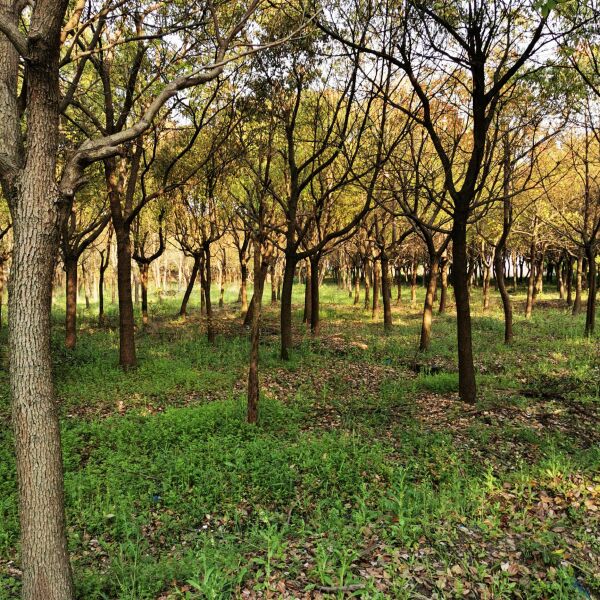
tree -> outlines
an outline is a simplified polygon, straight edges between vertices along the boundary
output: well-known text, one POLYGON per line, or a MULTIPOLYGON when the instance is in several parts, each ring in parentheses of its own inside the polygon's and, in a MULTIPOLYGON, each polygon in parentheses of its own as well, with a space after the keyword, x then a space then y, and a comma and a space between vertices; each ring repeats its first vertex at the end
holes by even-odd
MULTIPOLYGON (((86 140, 65 156, 63 169, 58 171, 60 110, 70 102, 80 85, 85 63, 96 51, 97 39, 92 28, 110 12, 110 5, 80 21, 82 11, 78 9, 67 19, 67 0, 40 0, 32 6, 12 0, 0 0, 0 182, 11 211, 14 235, 14 250, 11 270, 9 343, 11 356, 10 375, 19 495, 23 576, 23 597, 27 600, 70 600, 74 594, 66 544, 60 435, 50 356, 50 298, 61 224, 70 212, 75 191, 83 184, 85 167, 97 161, 110 160, 146 131, 161 108, 180 91, 213 80, 223 72, 230 58, 229 49, 259 5, 259 0, 254 0, 246 8, 220 20, 213 5, 206 9, 215 16, 205 28, 197 50, 213 59, 190 72, 179 65, 153 100, 128 127, 86 140), (71 75, 64 93, 60 89, 61 72, 71 75), (227 29, 214 31, 221 21, 227 29), (27 8, 27 19, 20 20, 27 8)), ((197 25, 182 20, 192 36, 197 25)))
POLYGON ((457 310, 457 329, 460 399, 471 404, 476 401, 476 384, 473 358, 468 276, 467 229, 490 170, 489 162, 498 139, 497 132, 491 125, 502 108, 506 93, 527 70, 527 61, 552 37, 547 27, 550 9, 556 2, 544 4, 539 15, 539 2, 522 0, 518 2, 466 0, 459 2, 442 1, 434 4, 412 0, 399 6, 383 4, 363 6, 356 3, 351 24, 341 14, 339 22, 355 35, 348 34, 330 22, 319 21, 322 29, 351 48, 385 59, 404 75, 417 100, 409 105, 394 105, 427 131, 444 169, 444 184, 451 202, 453 267, 452 274, 457 310), (434 119, 433 99, 446 98, 449 104, 460 96, 461 117, 465 125, 461 136, 451 137, 446 135, 444 121, 434 119), (369 44, 365 43, 366 33, 378 32, 369 44), (387 40, 391 40, 392 51, 381 50, 387 40), (445 77, 438 79, 440 73, 446 73, 445 77))

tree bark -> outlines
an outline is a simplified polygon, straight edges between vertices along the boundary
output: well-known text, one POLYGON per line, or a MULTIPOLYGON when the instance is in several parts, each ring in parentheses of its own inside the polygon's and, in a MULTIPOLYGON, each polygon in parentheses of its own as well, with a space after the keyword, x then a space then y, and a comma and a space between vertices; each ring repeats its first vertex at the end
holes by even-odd
POLYGON ((147 325, 149 320, 148 315, 148 285, 149 265, 146 263, 140 263, 139 268, 140 274, 139 274, 141 289, 141 303, 142 321, 144 325, 147 325))
POLYGON ((115 232, 117 240, 117 286, 118 290, 120 345, 119 364, 125 370, 129 370, 137 365, 135 342, 135 325, 131 278, 131 263, 132 259, 129 233, 127 229, 115 227, 115 232))
POLYGON ((428 350, 430 346, 432 320, 434 297, 437 285, 437 278, 439 270, 440 258, 436 253, 430 258, 429 272, 422 318, 422 323, 419 347, 419 352, 424 352, 428 350))
POLYGON ((245 259, 242 259, 240 265, 241 281, 240 288, 241 310, 241 314, 243 318, 248 311, 247 288, 247 282, 248 274, 247 263, 245 259))
MULTIPOLYGON (((14 238, 9 297, 9 368, 19 501, 21 566, 23 572, 21 597, 25 600, 72 600, 74 596, 66 539, 63 487, 63 472, 58 409, 53 382, 50 345, 52 284, 59 245, 59 231, 63 207, 71 201, 61 195, 55 183, 59 133, 59 35, 67 2, 36 3, 29 29, 26 90, 27 140, 26 148, 15 142, 23 154, 23 165, 13 177, 2 178, 2 188, 11 210, 14 238)), ((16 98, 18 65, 18 56, 6 38, 0 34, 0 113, 3 123, 0 128, 3 150, 14 151, 13 140, 8 134, 11 124, 17 129, 16 138, 20 140, 20 128, 24 123, 11 111, 17 107, 2 102, 8 98, 16 98)), ((0 0, 0 11, 18 27, 15 3, 0 0)))
POLYGON ((446 310, 447 301, 448 279, 448 259, 444 255, 441 259, 441 290, 439 306, 438 311, 439 314, 445 314, 446 310))
POLYGON ((597 286, 597 272, 595 258, 596 258, 594 250, 590 245, 586 245, 585 249, 588 265, 588 296, 586 310, 585 335, 588 336, 592 336, 594 332, 595 328, 596 298, 597 286))
POLYGON ((312 304, 312 287, 311 264, 309 260, 306 269, 305 283, 304 294, 304 299, 303 324, 311 324, 312 304))
POLYGON ((77 337, 77 290, 78 280, 77 258, 73 257, 69 257, 65 262, 66 284, 66 305, 65 328, 65 346, 69 349, 75 349, 77 337))
POLYGON ((212 304, 210 295, 211 293, 211 283, 212 279, 211 270, 211 262, 210 247, 205 247, 204 268, 204 276, 201 276, 201 280, 203 287, 203 296, 205 303, 207 334, 207 339, 210 344, 214 344, 216 335, 214 327, 212 304))
POLYGON ((511 344, 513 337, 513 323, 512 302, 507 289, 504 270, 505 258, 505 248, 504 245, 501 247, 497 247, 494 257, 494 266, 497 285, 501 298, 503 306, 504 320, 505 327, 504 336, 504 340, 505 344, 511 344))
POLYGON ((178 315, 186 317, 187 313, 187 306, 192 293, 195 282, 197 278, 199 267, 199 258, 195 256, 193 265, 192 270, 188 284, 185 291, 180 310, 178 315))
POLYGON ((416 304, 416 299, 417 277, 417 265, 415 256, 413 253, 411 264, 411 307, 414 307, 416 304))
POLYGON ((384 331, 388 332, 392 330, 393 323, 392 322, 391 299, 391 288, 389 274, 389 259, 385 251, 381 253, 380 261, 381 265, 381 282, 383 303, 384 315, 384 331))
POLYGON ((575 299, 573 305, 572 314, 576 315, 580 314, 582 305, 582 291, 583 269, 583 254, 580 250, 577 257, 576 271, 575 284, 575 299))
POLYGON ((372 305, 372 318, 375 318, 379 310, 380 291, 381 285, 380 279, 381 277, 380 270, 380 266, 378 261, 374 260, 372 269, 373 275, 373 287, 372 292, 373 296, 372 305))
POLYGON ((319 286, 320 288, 319 271, 320 256, 318 253, 310 256, 310 317, 311 333, 316 337, 320 331, 320 303, 319 286))
POLYGON ((254 281, 255 279, 254 292, 250 309, 252 314, 250 327, 251 331, 250 354, 248 377, 248 390, 247 419, 248 423, 255 424, 258 420, 259 388, 259 355, 260 333, 260 326, 263 290, 267 272, 268 264, 265 260, 261 265, 261 252, 259 244, 256 242, 254 252, 254 281))
POLYGON ((276 273, 275 262, 273 261, 270 266, 271 291, 271 305, 275 305, 277 302, 277 292, 276 273))
POLYGON ((295 258, 291 255, 285 256, 285 263, 284 272, 281 295, 281 310, 280 314, 281 342, 281 359, 286 360, 290 358, 289 352, 292 345, 292 296, 295 270, 297 264, 295 258))
POLYGON ((573 257, 569 254, 566 259, 566 298, 567 306, 571 307, 573 303, 572 292, 573 268, 573 257))
POLYGON ((452 233, 453 251, 453 282, 456 302, 459 381, 459 396, 463 402, 473 404, 476 400, 476 384, 472 348, 472 336, 468 277, 468 269, 466 225, 466 218, 462 220, 455 217, 452 233))

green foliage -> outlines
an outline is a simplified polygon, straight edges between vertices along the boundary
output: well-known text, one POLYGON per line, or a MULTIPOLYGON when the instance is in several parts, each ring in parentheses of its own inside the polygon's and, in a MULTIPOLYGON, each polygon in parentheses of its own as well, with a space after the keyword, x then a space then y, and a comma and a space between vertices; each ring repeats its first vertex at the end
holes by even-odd
MULTIPOLYGON (((515 343, 509 349, 502 344, 498 304, 484 315, 478 311, 478 291, 473 289, 475 351, 481 400, 473 416, 456 401, 455 334, 452 315, 435 318, 431 352, 420 358, 424 366, 418 374, 411 370, 420 320, 407 306, 395 309, 393 334, 382 336, 381 324, 334 286, 323 287, 324 333, 320 340, 304 337, 286 365, 277 359, 277 336, 267 333, 277 315, 267 306, 261 360, 263 389, 258 427, 245 424, 245 400, 235 383, 245 378, 248 343, 245 332, 221 334, 213 348, 205 342, 194 301, 188 322, 175 318, 177 300, 151 300, 151 326, 138 333, 140 368, 126 375, 116 367, 117 337, 111 329, 115 315, 109 311, 107 329, 98 327, 93 312, 81 309, 81 332, 75 352, 62 350, 62 312, 56 309, 53 348, 58 389, 63 403, 63 439, 69 544, 79 597, 89 599, 156 599, 238 598, 243 590, 278 597, 282 586, 298 582, 299 593, 323 586, 360 586, 353 594, 367 598, 412 598, 423 580, 441 597, 454 598, 483 585, 492 598, 577 598, 581 588, 597 594, 600 585, 576 548, 594 549, 592 513, 586 508, 600 463, 600 453, 588 440, 582 414, 540 428, 536 414, 563 414, 561 402, 539 398, 533 392, 554 390, 563 397, 591 408, 598 402, 596 341, 581 338, 581 321, 558 309, 537 308, 530 322, 515 314, 515 343)), ((11 428, 1 427, 0 438, 0 599, 18 597, 18 522, 11 428)), ((8 424, 7 372, 0 374, 0 418, 8 424)), ((297 285, 295 317, 298 329, 302 289, 297 285)), ((6 347, 6 329, 0 330, 0 347, 6 347)), ((235 290, 227 290, 227 301, 235 300, 235 290)))

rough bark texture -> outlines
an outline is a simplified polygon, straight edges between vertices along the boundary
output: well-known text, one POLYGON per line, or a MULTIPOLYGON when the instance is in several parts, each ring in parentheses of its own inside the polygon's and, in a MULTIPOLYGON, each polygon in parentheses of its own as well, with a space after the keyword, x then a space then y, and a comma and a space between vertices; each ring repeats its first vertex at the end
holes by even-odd
MULTIPOLYGON (((14 240, 10 282, 9 311, 10 382, 12 401, 12 422, 14 426, 21 534, 22 596, 25 600, 71 600, 74 596, 66 541, 63 490, 63 473, 58 410, 53 383, 50 350, 50 318, 53 277, 58 248, 60 222, 66 199, 60 194, 55 180, 58 145, 59 103, 60 96, 58 72, 60 28, 67 5, 66 1, 39 0, 35 5, 29 30, 26 101, 27 111, 27 148, 23 150, 16 100, 18 58, 13 46, 0 34, 0 137, 4 152, 19 157, 18 172, 2 172, 2 188, 11 208, 14 240)), ((0 11, 17 26, 18 19, 12 2, 0 0, 0 11)))

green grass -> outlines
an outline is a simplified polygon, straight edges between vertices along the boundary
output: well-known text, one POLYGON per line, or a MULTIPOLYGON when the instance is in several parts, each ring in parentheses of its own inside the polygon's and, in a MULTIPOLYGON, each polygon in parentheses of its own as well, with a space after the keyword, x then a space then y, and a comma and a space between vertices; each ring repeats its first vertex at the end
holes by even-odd
MULTIPOLYGON (((363 586, 350 593, 366 598, 580 598, 600 593, 599 566, 600 457, 596 422, 589 415, 598 407, 600 362, 598 340, 582 338, 583 320, 564 309, 537 307, 530 322, 516 311, 514 346, 503 346, 501 316, 496 298, 489 313, 483 314, 478 289, 473 296, 474 345, 480 402, 473 410, 457 402, 456 343, 453 313, 435 317, 431 351, 418 358, 423 367, 417 375, 412 369, 419 330, 419 307, 394 307, 394 332, 383 336, 381 318, 353 305, 347 293, 327 284, 323 291, 323 333, 314 341, 301 325, 302 288, 295 286, 296 341, 291 362, 278 360, 277 308, 267 306, 261 360, 263 390, 258 427, 245 424, 244 384, 248 346, 247 334, 235 318, 236 289, 228 287, 226 310, 216 312, 219 333, 215 346, 207 345, 194 300, 186 322, 176 316, 179 298, 152 299, 150 326, 137 332, 139 368, 126 374, 117 367, 118 336, 115 307, 109 304, 107 326, 97 326, 94 307, 79 307, 79 344, 72 353, 63 349, 62 298, 54 306, 53 351, 57 389, 61 403, 69 543, 78 595, 81 599, 236 598, 245 590, 257 597, 300 597, 322 587, 363 586)), ((6 368, 0 378, 0 526, 0 598, 16 598, 19 592, 18 523, 6 368)), ((5 363, 6 330, 0 331, 0 345, 5 363)))

